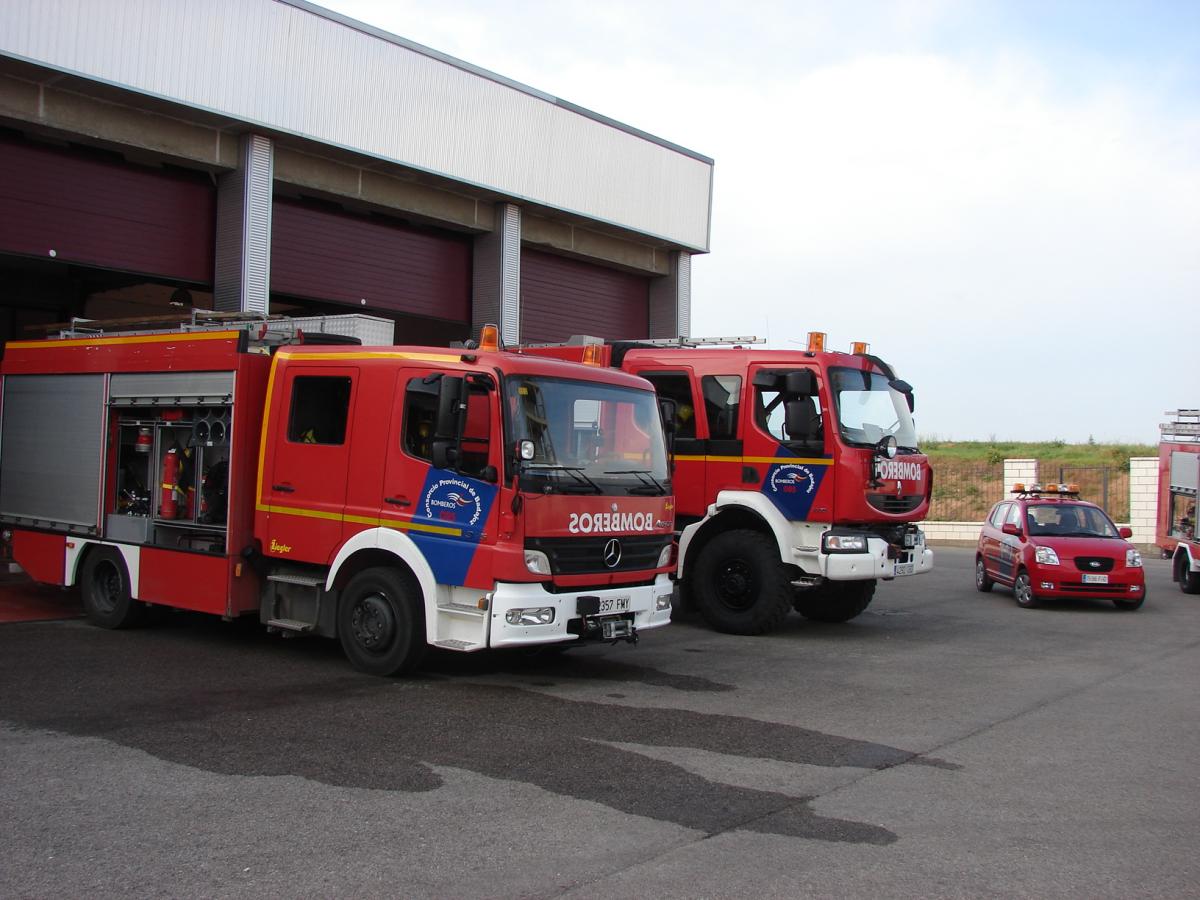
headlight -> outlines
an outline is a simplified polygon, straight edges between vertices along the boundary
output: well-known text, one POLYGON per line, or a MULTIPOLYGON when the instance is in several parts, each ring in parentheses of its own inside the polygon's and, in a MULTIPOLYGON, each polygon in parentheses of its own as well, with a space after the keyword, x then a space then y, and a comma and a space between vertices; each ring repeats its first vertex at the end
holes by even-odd
POLYGON ((548 575, 552 574, 550 563, 546 554, 542 551, 530 550, 525 550, 524 556, 527 569, 531 572, 537 574, 548 575))
POLYGON ((1139 551, 1129 547, 1126 554, 1126 567, 1131 568, 1139 568, 1143 566, 1143 563, 1141 555, 1139 551))
POLYGON ((553 623, 555 611, 553 607, 540 607, 536 608, 520 608, 512 609, 506 612, 506 620, 509 625, 522 626, 545 625, 553 623))
POLYGON ((673 547, 672 543, 668 543, 661 552, 656 565, 656 568, 660 568, 670 565, 673 547))
POLYGON ((1055 550, 1049 547, 1039 546, 1035 552, 1035 559, 1038 564, 1047 565, 1060 565, 1060 560, 1055 550))
POLYGON ((829 553, 866 552, 868 548, 866 535, 843 535, 827 533, 822 538, 823 551, 829 553))

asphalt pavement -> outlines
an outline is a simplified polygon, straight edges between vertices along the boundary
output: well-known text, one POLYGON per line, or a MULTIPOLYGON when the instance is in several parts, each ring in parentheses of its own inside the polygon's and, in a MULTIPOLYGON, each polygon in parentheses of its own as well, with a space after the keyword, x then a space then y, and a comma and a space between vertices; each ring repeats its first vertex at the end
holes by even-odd
POLYGON ((868 612, 846 625, 821 625, 792 615, 778 634, 749 638, 719 635, 687 615, 634 646, 599 646, 531 658, 517 653, 437 654, 415 678, 377 679, 351 671, 334 642, 267 636, 258 624, 167 613, 145 629, 109 633, 77 620, 0 626, 0 896, 178 897, 1186 897, 1200 894, 1200 702, 1200 597, 1185 596, 1170 582, 1167 562, 1147 559, 1149 596, 1142 610, 1125 613, 1098 599, 1020 610, 1007 590, 974 591, 971 550, 937 547, 935 572, 881 585, 868 612))

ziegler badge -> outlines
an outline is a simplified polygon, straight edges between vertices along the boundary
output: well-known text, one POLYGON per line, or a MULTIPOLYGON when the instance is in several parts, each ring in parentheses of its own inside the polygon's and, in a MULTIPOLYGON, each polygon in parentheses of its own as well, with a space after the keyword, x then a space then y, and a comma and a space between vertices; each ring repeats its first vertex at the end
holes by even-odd
POLYGON ((471 527, 477 524, 482 514, 482 501, 476 489, 466 480, 454 478, 445 478, 437 481, 428 488, 423 499, 424 515, 428 518, 454 522, 471 527))

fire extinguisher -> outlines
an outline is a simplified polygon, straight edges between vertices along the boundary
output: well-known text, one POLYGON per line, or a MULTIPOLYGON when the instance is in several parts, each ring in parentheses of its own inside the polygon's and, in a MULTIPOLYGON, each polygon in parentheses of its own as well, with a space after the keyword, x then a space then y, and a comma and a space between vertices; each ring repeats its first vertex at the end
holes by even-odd
POLYGON ((175 496, 180 466, 179 447, 172 447, 164 453, 162 470, 161 497, 159 514, 162 519, 175 519, 178 515, 178 504, 175 496))

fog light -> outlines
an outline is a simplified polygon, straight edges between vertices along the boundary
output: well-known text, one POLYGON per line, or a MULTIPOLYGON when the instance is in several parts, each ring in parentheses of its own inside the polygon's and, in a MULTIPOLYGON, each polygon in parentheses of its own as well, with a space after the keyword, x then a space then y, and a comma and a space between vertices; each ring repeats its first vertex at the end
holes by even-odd
POLYGON ((1041 582, 1040 585, 1041 589, 1050 590, 1054 588, 1054 584, 1051 582, 1041 582))
POLYGON ((839 552, 867 552, 867 539, 865 535, 843 535, 827 533, 822 537, 823 550, 828 553, 839 552))
POLYGON ((1138 593, 1143 588, 1139 585, 1130 585, 1128 590, 1132 593, 1138 593))
POLYGON ((536 608, 520 608, 512 609, 506 612, 506 620, 508 624, 516 626, 550 625, 554 620, 555 611, 553 607, 538 607, 536 608))
POLYGON ((655 605, 656 611, 666 610, 671 608, 671 594, 658 595, 655 600, 655 605))
POLYGON ((524 557, 527 568, 530 572, 537 574, 548 575, 552 574, 550 563, 547 556, 544 552, 533 550, 525 550, 524 557))

